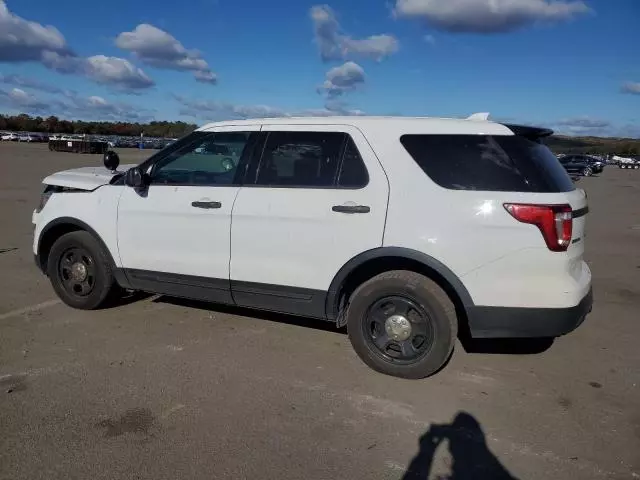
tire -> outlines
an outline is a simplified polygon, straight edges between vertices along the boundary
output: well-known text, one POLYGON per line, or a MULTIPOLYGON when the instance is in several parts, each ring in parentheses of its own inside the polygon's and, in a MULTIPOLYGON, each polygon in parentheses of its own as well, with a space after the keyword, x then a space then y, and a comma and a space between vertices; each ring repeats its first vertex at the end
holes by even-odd
POLYGON ((457 335, 457 319, 454 306, 447 294, 433 280, 414 272, 397 270, 380 274, 359 286, 351 297, 346 314, 349 338, 354 349, 363 362, 380 373, 408 379, 418 379, 428 377, 439 371, 451 356, 457 335), (393 338, 399 331, 393 331, 393 320, 399 321, 401 330, 403 319, 405 331, 400 331, 400 337, 393 338), (405 326, 410 325, 408 334, 405 326), (409 335, 405 340, 404 335, 409 335))
POLYGON ((588 167, 587 167, 582 170, 582 175, 586 177, 588 177, 592 175, 593 173, 592 169, 588 167))
POLYGON ((635 169, 639 169, 640 167, 640 166, 636 165, 635 164, 633 168, 635 169))
POLYGON ((54 289, 61 300, 68 305, 74 308, 86 310, 92 310, 103 306, 112 294, 118 290, 112 271, 111 262, 109 255, 94 236, 85 231, 74 231, 61 236, 53 245, 48 256, 47 267, 47 273, 54 289), (80 263, 84 268, 76 267, 80 263), (81 279, 84 271, 85 278, 81 279))

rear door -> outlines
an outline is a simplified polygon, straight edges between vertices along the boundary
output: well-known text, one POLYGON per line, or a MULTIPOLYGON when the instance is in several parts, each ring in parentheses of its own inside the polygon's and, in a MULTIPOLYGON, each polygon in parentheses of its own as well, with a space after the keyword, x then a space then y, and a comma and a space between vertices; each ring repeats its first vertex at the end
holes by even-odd
POLYGON ((325 314, 325 298, 333 277, 344 264, 359 253, 382 245, 388 194, 387 179, 373 151, 360 131, 353 127, 337 125, 264 125, 262 154, 255 158, 243 187, 237 196, 232 215, 230 276, 233 296, 236 304, 323 318, 325 314))

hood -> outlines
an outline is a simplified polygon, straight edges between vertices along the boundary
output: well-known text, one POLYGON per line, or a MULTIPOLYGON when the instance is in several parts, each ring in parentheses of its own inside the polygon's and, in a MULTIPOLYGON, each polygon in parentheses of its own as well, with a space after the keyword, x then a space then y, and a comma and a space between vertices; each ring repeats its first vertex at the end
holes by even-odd
POLYGON ((109 171, 104 167, 84 167, 57 172, 45 178, 42 183, 46 185, 58 186, 91 191, 103 185, 109 184, 113 178, 122 174, 132 167, 136 166, 134 163, 130 165, 122 165, 114 172, 109 171))

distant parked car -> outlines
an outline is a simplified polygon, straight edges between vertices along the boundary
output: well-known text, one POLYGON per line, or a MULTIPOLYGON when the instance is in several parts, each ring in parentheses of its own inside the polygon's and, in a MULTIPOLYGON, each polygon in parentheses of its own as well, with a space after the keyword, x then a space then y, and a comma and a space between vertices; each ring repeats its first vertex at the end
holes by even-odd
POLYGON ((576 155, 579 157, 584 157, 585 160, 592 166, 593 172, 593 173, 597 174, 602 173, 603 170, 606 165, 606 162, 596 157, 588 155, 576 155))
POLYGON ((21 142, 31 142, 35 139, 29 134, 20 134, 18 137, 18 141, 21 142))
POLYGON ((3 133, 1 137, 0 137, 2 141, 16 141, 18 140, 18 136, 16 134, 12 133, 3 133))
POLYGON ((596 173, 602 172, 604 164, 595 160, 591 157, 584 155, 567 155, 559 158, 559 161, 564 168, 569 174, 585 176, 590 176, 596 173))

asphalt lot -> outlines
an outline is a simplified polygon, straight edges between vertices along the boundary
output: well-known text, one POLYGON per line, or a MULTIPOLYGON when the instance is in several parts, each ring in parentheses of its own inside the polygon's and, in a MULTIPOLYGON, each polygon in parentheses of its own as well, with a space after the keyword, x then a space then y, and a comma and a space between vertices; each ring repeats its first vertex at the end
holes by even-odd
MULTIPOLYGON (((544 349, 532 343, 496 342, 458 345, 450 364, 437 376, 417 382, 386 377, 369 370, 354 354, 345 334, 327 325, 296 318, 198 305, 165 298, 145 297, 116 308, 93 312, 75 311, 59 303, 48 282, 33 265, 31 213, 42 189, 41 179, 52 171, 100 163, 102 157, 51 152, 43 145, 0 143, 0 479, 256 479, 398 479, 431 478, 449 473, 451 478, 586 479, 640 479, 640 172, 610 168, 597 178, 586 178, 578 184, 588 192, 591 211, 588 219, 587 258, 594 274, 595 309, 581 328, 544 349)), ((120 150, 122 163, 134 163, 148 156, 151 151, 120 150)))

